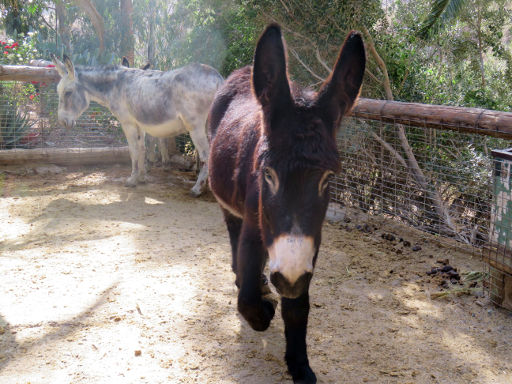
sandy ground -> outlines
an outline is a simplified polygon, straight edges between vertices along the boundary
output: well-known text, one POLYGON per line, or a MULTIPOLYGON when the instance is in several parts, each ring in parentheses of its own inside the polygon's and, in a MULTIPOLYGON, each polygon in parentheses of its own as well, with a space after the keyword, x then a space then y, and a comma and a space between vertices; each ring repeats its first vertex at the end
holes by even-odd
MULTIPOLYGON (((285 367, 283 325, 279 311, 266 333, 255 333, 236 312, 236 289, 230 267, 228 236, 218 207, 211 195, 195 200, 186 194, 192 183, 190 175, 152 170, 154 182, 132 189, 124 188, 121 178, 129 174, 127 167, 81 169, 39 170, 37 175, 24 168, 0 173, 0 383, 291 383, 285 367)), ((461 272, 483 270, 478 258, 438 244, 434 238, 385 220, 346 213, 342 222, 325 224, 322 248, 310 291, 312 304, 308 335, 309 357, 320 383, 512 383, 512 315, 489 304, 481 289, 472 294, 434 299, 442 277, 425 275, 441 259, 447 258, 461 272), (390 233, 397 237, 393 241, 381 237, 390 233), (412 243, 406 247, 399 237, 412 243), (412 252, 414 244, 422 248, 412 252)))

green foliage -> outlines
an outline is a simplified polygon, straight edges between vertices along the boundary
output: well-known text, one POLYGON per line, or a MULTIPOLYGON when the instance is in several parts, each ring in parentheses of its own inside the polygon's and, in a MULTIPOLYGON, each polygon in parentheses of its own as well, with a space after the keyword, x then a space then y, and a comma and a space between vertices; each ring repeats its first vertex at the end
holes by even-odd
POLYGON ((436 33, 441 29, 445 27, 457 17, 467 2, 466 0, 433 0, 430 12, 426 17, 420 27, 418 34, 423 38, 429 37, 436 33))
POLYGON ((6 94, 4 89, 1 90, 3 91, 0 95, 0 149, 23 148, 23 140, 27 135, 34 124, 30 119, 27 113, 23 112, 14 98, 10 97, 6 94))
POLYGON ((38 23, 38 21, 46 5, 44 1, 40 0, 25 1, 21 0, 2 0, 0 3, 0 14, 7 33, 12 36, 25 35, 30 31, 35 29, 38 23))
POLYGON ((364 26, 373 31, 376 26, 380 25, 385 26, 387 22, 379 0, 349 0, 345 1, 311 0, 285 2, 277 0, 251 0, 246 3, 249 8, 256 10, 260 34, 264 26, 270 22, 278 22, 282 27, 288 48, 289 56, 289 69, 294 80, 304 85, 314 87, 321 83, 329 74, 330 70, 336 59, 340 48, 348 32, 353 29, 360 29, 364 26))
MULTIPOLYGON (((512 50, 507 38, 511 32, 512 12, 505 0, 398 0, 391 2, 376 0, 349 0, 340 2, 327 0, 286 1, 276 0, 194 0, 170 2, 166 0, 139 0, 133 2, 133 35, 135 46, 135 67, 150 61, 153 68, 165 70, 178 67, 191 62, 200 62, 212 65, 225 76, 241 66, 251 63, 257 38, 267 23, 274 22, 281 24, 289 50, 289 68, 293 79, 304 85, 317 87, 328 74, 349 29, 367 29, 374 39, 376 48, 386 64, 394 97, 398 100, 512 110, 512 50)), ((19 17, 18 21, 36 32, 27 44, 19 37, 20 47, 0 56, 1 63, 22 63, 37 55, 48 59, 50 52, 59 54, 68 53, 76 63, 92 65, 119 63, 122 55, 126 23, 120 10, 119 0, 91 0, 105 24, 105 51, 100 53, 98 38, 91 22, 73 2, 63 2, 70 33, 69 42, 57 33, 54 1, 36 0, 26 3, 16 0, 0 1, 5 29, 14 33, 12 28, 7 28, 12 18, 19 17)), ((381 69, 368 53, 367 74, 362 93, 366 97, 385 98, 381 69)))

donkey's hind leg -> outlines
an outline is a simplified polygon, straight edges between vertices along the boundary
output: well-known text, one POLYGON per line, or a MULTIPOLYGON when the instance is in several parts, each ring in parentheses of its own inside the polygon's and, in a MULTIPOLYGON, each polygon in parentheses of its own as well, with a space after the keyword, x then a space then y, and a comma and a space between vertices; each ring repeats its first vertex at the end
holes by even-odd
POLYGON ((201 168, 196 182, 191 191, 191 196, 197 197, 201 195, 205 190, 207 186, 208 170, 207 161, 208 163, 209 150, 209 146, 205 127, 206 117, 204 118, 197 118, 190 122, 184 122, 198 153, 201 164, 201 168))
POLYGON ((159 138, 158 141, 158 145, 161 156, 162 161, 162 165, 165 169, 169 169, 171 161, 168 146, 168 141, 174 141, 174 137, 170 138, 159 138))

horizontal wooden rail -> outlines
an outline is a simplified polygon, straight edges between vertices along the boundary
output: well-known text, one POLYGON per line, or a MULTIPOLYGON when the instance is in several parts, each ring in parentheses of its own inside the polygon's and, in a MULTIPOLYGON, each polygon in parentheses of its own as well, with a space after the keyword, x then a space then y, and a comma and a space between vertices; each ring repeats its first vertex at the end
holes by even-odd
POLYGON ((512 139, 512 113, 484 109, 424 104, 379 100, 360 98, 351 112, 352 116, 389 123, 457 131, 477 134, 501 138, 512 139))
POLYGON ((40 163, 55 164, 64 166, 79 165, 89 165, 119 163, 130 163, 130 157, 128 147, 122 147, 83 148, 45 148, 0 150, 0 165, 15 165, 33 163, 40 163))
POLYGON ((0 81, 29 81, 52 82, 57 82, 60 80, 60 76, 54 67, 49 67, 51 68, 43 67, 20 65, 0 65, 0 81))
MULTIPOLYGON (((359 98, 351 113, 352 116, 389 123, 457 131, 508 139, 512 139, 512 113, 484 109, 414 103, 359 98)), ((58 82, 60 77, 55 68, 28 66, 0 65, 0 81, 33 81, 58 82)))

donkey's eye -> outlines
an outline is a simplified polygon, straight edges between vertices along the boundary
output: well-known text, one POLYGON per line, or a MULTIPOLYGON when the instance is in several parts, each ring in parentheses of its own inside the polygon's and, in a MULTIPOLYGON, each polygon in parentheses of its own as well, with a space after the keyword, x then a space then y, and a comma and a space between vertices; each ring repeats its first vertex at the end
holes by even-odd
POLYGON ((71 96, 73 92, 71 91, 66 91, 64 94, 65 97, 67 98, 71 97, 71 96))
POLYGON ((263 175, 266 182, 269 186, 273 194, 275 194, 279 188, 279 180, 277 174, 273 168, 269 167, 265 167, 263 171, 263 175))
POLYGON ((333 177, 334 176, 334 172, 330 171, 325 171, 319 183, 319 195, 323 195, 325 192, 328 186, 330 181, 333 177))

